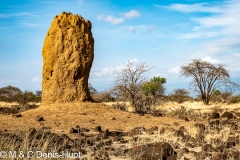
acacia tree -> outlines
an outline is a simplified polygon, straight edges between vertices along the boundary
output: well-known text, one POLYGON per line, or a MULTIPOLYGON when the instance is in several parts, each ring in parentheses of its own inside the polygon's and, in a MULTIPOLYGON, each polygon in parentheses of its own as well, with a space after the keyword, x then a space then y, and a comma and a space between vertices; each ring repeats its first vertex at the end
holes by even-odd
POLYGON ((146 109, 144 108, 143 95, 141 91, 141 87, 146 81, 144 76, 142 75, 145 73, 151 69, 151 68, 146 65, 146 63, 135 64, 137 63, 135 62, 128 62, 126 66, 119 72, 118 71, 117 76, 114 84, 114 88, 115 92, 119 92, 117 93, 126 100, 130 102, 130 104, 134 107, 136 112, 138 113, 142 113, 146 112, 146 109))
POLYGON ((229 73, 225 68, 223 64, 220 64, 214 65, 208 62, 199 60, 193 60, 192 62, 185 66, 181 66, 181 76, 188 77, 192 77, 193 79, 190 85, 194 87, 194 90, 198 92, 201 97, 202 101, 203 99, 204 104, 209 104, 211 97, 213 91, 222 89, 231 90, 235 88, 235 87, 239 87, 239 85, 231 81, 230 82, 230 77, 229 73))
POLYGON ((164 84, 166 83, 166 79, 165 78, 157 77, 153 76, 155 77, 153 78, 148 82, 145 82, 141 87, 141 88, 143 92, 146 96, 151 95, 153 95, 155 97, 162 96, 164 93, 165 89, 163 85, 164 84))

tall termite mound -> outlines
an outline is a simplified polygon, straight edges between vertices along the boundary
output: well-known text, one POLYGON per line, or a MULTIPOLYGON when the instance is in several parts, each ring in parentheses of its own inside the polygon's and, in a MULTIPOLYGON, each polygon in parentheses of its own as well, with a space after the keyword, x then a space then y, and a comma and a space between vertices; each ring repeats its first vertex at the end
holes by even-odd
POLYGON ((42 84, 42 104, 56 103, 77 102, 92 101, 89 91, 88 86, 88 80, 90 71, 94 57, 94 41, 91 30, 92 26, 91 22, 78 15, 74 15, 70 13, 63 12, 62 14, 55 16, 45 38, 43 47, 42 51, 43 61, 43 69, 42 73, 43 77, 42 84))

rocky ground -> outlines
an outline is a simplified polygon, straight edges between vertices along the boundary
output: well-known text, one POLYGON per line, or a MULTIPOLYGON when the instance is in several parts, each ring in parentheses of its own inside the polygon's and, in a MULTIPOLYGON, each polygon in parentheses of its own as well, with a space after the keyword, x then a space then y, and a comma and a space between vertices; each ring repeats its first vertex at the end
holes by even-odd
POLYGON ((81 153, 81 159, 132 159, 173 160, 177 159, 184 160, 199 160, 203 159, 218 160, 236 160, 240 159, 240 145, 239 141, 240 125, 239 119, 240 115, 238 108, 232 109, 221 109, 217 106, 209 112, 198 112, 181 107, 177 110, 169 112, 165 110, 159 110, 163 113, 156 117, 149 115, 140 116, 134 113, 124 112, 102 104, 94 104, 83 103, 63 107, 51 106, 51 108, 42 106, 38 108, 18 113, 0 115, 0 150, 41 150, 45 152, 56 151, 54 152, 68 151, 73 153, 77 152, 81 153))

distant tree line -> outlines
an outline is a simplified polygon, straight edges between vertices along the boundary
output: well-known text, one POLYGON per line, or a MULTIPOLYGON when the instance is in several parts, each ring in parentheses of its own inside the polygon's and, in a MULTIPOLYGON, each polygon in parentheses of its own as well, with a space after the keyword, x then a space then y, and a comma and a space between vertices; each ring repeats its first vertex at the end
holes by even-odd
POLYGON ((181 66, 181 77, 188 77, 192 78, 192 82, 190 84, 192 90, 197 92, 198 94, 197 98, 193 98, 189 96, 189 91, 185 89, 180 88, 175 90, 168 95, 165 94, 165 89, 164 84, 168 82, 165 78, 161 77, 154 77, 148 81, 144 75, 144 74, 152 68, 145 63, 128 62, 124 68, 119 72, 118 71, 117 76, 112 88, 101 92, 97 92, 90 83, 89 85, 90 93, 95 101, 100 102, 122 101, 129 102, 135 109, 136 113, 148 113, 154 111, 157 105, 158 105, 164 101, 174 101, 180 103, 191 100, 202 101, 206 106, 210 102, 219 102, 236 103, 240 102, 240 95, 233 95, 233 90, 239 88, 239 85, 231 81, 229 73, 222 64, 214 65, 208 62, 199 60, 194 60, 185 66, 181 66))
POLYGON ((42 91, 35 91, 35 93, 34 93, 30 91, 21 91, 18 87, 10 86, 11 85, 4 87, 0 88, 0 101, 9 102, 17 102, 21 104, 25 104, 29 102, 39 102, 41 101, 42 91))
MULTIPOLYGON (((129 102, 135 109, 137 113, 141 114, 153 112, 159 104, 168 101, 174 101, 180 103, 191 100, 201 101, 205 104, 209 104, 209 102, 219 102, 236 103, 240 102, 240 95, 233 95, 233 90, 239 88, 239 85, 231 81, 229 73, 222 64, 214 65, 208 62, 199 60, 194 60, 181 68, 181 76, 193 78, 190 84, 192 90, 196 91, 198 94, 197 98, 193 98, 189 96, 189 91, 185 89, 180 88, 173 91, 168 95, 165 94, 165 88, 164 86, 167 81, 164 77, 154 77, 149 80, 143 75, 151 69, 146 63, 128 62, 118 73, 113 85, 110 89, 99 92, 89 83, 88 85, 90 93, 95 102, 129 102)), ((0 101, 11 102, 18 102, 25 105, 28 102, 41 102, 42 91, 37 91, 33 92, 29 91, 22 91, 18 88, 13 86, 9 86, 0 88, 0 101)))

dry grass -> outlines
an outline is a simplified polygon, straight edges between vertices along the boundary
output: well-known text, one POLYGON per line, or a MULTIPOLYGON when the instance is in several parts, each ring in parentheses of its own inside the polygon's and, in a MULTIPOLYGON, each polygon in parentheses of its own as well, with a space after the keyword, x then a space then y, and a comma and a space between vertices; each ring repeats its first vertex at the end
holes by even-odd
POLYGON ((72 104, 63 104, 65 105, 57 104, 49 106, 42 106, 36 109, 26 111, 21 113, 22 117, 19 118, 13 117, 10 115, 0 115, 0 130, 8 129, 8 131, 21 130, 28 130, 29 128, 33 128, 40 129, 44 126, 50 127, 53 132, 57 133, 61 133, 69 134, 69 130, 77 125, 88 128, 94 128, 99 125, 104 129, 123 131, 128 131, 128 130, 137 126, 142 126, 146 128, 150 128, 158 125, 176 121, 186 123, 185 121, 180 120, 169 117, 154 117, 149 115, 143 116, 136 114, 131 113, 118 110, 104 104, 98 103, 76 103, 72 104), (41 122, 36 121, 36 116, 41 116, 46 120, 41 122), (111 120, 112 116, 116 118, 116 120, 111 120))
MULTIPOLYGON (((197 152, 201 151, 201 146, 203 141, 214 145, 211 139, 219 139, 226 141, 230 135, 231 132, 235 132, 235 137, 238 132, 228 127, 222 128, 219 133, 216 129, 206 129, 200 135, 199 129, 193 125, 199 121, 187 121, 178 119, 177 116, 154 117, 150 115, 141 116, 133 113, 121 111, 112 107, 111 108, 112 103, 71 103, 67 104, 58 104, 42 106, 38 108, 22 112, 22 117, 17 118, 10 115, 0 115, 0 130, 6 129, 11 132, 15 132, 16 130, 27 131, 31 128, 41 129, 43 126, 51 128, 50 131, 60 135, 66 134, 71 138, 78 138, 73 134, 69 133, 69 129, 78 125, 82 127, 91 129, 101 125, 103 130, 109 129, 111 131, 128 131, 135 127, 144 127, 148 130, 154 126, 158 126, 159 130, 152 135, 145 133, 138 136, 140 138, 136 141, 133 141, 131 136, 125 137, 130 142, 124 145, 129 148, 131 147, 142 145, 154 142, 167 142, 173 146, 177 143, 182 147, 186 144, 180 140, 182 139, 175 136, 172 129, 178 130, 180 125, 186 127, 186 132, 192 137, 196 138, 198 142, 198 146, 188 150, 197 152), (36 120, 36 116, 41 116, 46 120, 40 122, 36 120), (162 128, 166 128, 166 132, 162 134, 158 131, 162 128), (116 118, 116 120, 111 120, 112 116, 116 118), (178 125, 174 125, 177 121, 178 125)), ((213 104, 206 106, 199 102, 185 102, 180 104, 171 102, 163 104, 165 106, 159 106, 158 109, 165 109, 169 112, 177 112, 184 106, 184 112, 191 110, 198 113, 211 113, 215 110, 223 110, 239 112, 240 106, 239 104, 228 105, 224 104, 213 104)), ((207 126, 209 122, 207 118, 200 121, 207 126)), ((195 157, 189 154, 184 156, 191 159, 195 157)), ((121 145, 114 142, 112 146, 119 146, 121 145)), ((112 155, 109 155, 114 159, 120 159, 112 155)), ((121 158, 128 159, 130 158, 126 156, 121 158)), ((40 151, 45 149, 40 147, 40 151)), ((179 152, 178 156, 182 155, 179 152)), ((46 141, 47 144, 50 141, 46 141)))

